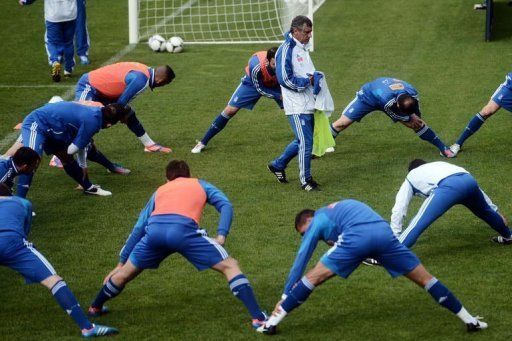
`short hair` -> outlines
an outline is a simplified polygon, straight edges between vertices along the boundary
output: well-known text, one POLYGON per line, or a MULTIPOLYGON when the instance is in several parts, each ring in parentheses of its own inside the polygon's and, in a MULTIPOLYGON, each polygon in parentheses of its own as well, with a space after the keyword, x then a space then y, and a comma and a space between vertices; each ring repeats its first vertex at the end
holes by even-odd
POLYGON ((291 23, 290 31, 293 32, 294 29, 304 30, 304 25, 308 26, 306 27, 311 27, 313 26, 312 22, 308 17, 301 15, 294 17, 291 23))
POLYGON ((269 62, 272 58, 276 58, 275 57, 278 47, 276 47, 274 46, 267 50, 266 58, 269 62))
POLYGON ((397 98, 397 102, 399 109, 399 111, 407 115, 411 115, 415 113, 417 110, 418 103, 417 99, 416 99, 408 94, 404 93, 400 94, 397 98))
POLYGON ((12 192, 10 188, 4 183, 0 183, 0 196, 12 196, 12 192))
POLYGON ((166 178, 170 181, 171 181, 179 177, 190 178, 190 169, 187 163, 183 160, 171 160, 166 167, 166 178))
POLYGON ((126 105, 127 106, 117 103, 113 103, 101 108, 103 116, 105 122, 114 125, 119 121, 126 118, 131 114, 132 114, 132 110, 130 106, 126 105))
POLYGON ((298 232, 298 228, 303 225, 305 224, 307 219, 314 216, 315 212, 315 210, 311 209, 303 209, 296 215, 295 220, 295 228, 298 232))
POLYGON ((172 81, 176 76, 173 70, 169 65, 166 65, 161 67, 164 68, 165 71, 164 72, 166 79, 169 79, 167 80, 172 81))
POLYGON ((15 165, 18 166, 27 165, 31 167, 35 166, 40 160, 40 157, 38 153, 34 150, 28 147, 23 147, 19 148, 14 154, 12 158, 14 162, 15 165))
POLYGON ((414 159, 409 163, 408 170, 409 172, 414 169, 419 167, 427 163, 425 160, 421 159, 414 159))

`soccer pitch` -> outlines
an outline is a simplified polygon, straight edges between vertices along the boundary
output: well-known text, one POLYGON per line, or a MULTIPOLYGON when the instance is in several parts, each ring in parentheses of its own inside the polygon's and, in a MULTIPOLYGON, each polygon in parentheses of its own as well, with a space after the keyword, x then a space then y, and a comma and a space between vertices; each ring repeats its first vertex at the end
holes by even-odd
MULTIPOLYGON (((174 148, 172 155, 148 154, 127 128, 118 125, 95 136, 98 147, 108 156, 133 171, 127 177, 110 174, 96 164, 90 165, 90 180, 113 192, 111 197, 88 197, 73 189, 76 185, 60 170, 48 167, 49 157, 44 158, 28 196, 37 212, 29 239, 64 278, 85 309, 100 289, 104 276, 117 264, 119 252, 145 204, 156 188, 165 181, 164 168, 170 158, 187 160, 194 176, 203 178, 220 188, 231 199, 235 210, 235 219, 225 246, 247 275, 263 308, 270 312, 282 293, 283 285, 300 243, 300 237, 292 228, 296 212, 305 207, 318 208, 341 198, 355 198, 368 204, 389 220, 396 193, 407 172, 407 164, 411 159, 441 160, 437 150, 400 124, 393 124, 384 113, 375 113, 338 135, 336 152, 312 161, 312 174, 322 187, 322 192, 307 193, 300 190, 296 159, 288 169, 289 185, 280 185, 265 167, 292 140, 292 132, 284 115, 272 101, 262 98, 253 111, 241 111, 209 145, 203 154, 194 155, 189 152, 230 98, 253 51, 268 49, 269 45, 187 46, 182 54, 154 53, 143 42, 121 59, 153 65, 170 64, 178 75, 171 85, 143 93, 131 103, 152 139, 174 148)), ((315 15, 315 51, 311 55, 317 69, 325 72, 336 106, 336 118, 363 83, 384 75, 407 80, 419 90, 424 119, 448 145, 453 143, 472 116, 484 105, 512 66, 512 10, 504 0, 496 1, 494 42, 483 42, 484 13, 473 11, 471 1, 381 0, 328 0, 315 15)), ((421 289, 403 278, 392 280, 384 269, 362 266, 347 281, 336 277, 316 290, 309 300, 281 323, 275 339, 417 340, 466 340, 465 325, 437 304, 421 289)), ((266 338, 250 328, 250 318, 241 303, 231 294, 224 277, 212 271, 198 272, 178 254, 165 260, 157 271, 147 271, 127 286, 121 296, 107 303, 112 313, 94 320, 120 329, 119 339, 246 339, 266 338)), ((12 127, 32 110, 73 88, 82 73, 97 68, 125 47, 128 38, 127 1, 88 0, 88 24, 91 37, 91 66, 77 66, 73 77, 56 84, 51 81, 44 46, 43 0, 23 9, 14 1, 4 1, 0 7, 1 38, 0 69, 0 140, 12 133, 12 127)), ((508 341, 512 336, 511 249, 489 241, 496 233, 463 207, 455 207, 433 224, 413 248, 428 270, 446 284, 472 314, 484 316, 490 327, 471 338, 508 341)), ((42 285, 24 285, 22 277, 5 267, 0 268, 0 340, 38 339, 43 340, 79 338, 78 330, 42 285)), ((512 220, 510 130, 510 113, 502 110, 488 121, 453 162, 469 170, 505 216, 512 220)), ((214 236, 219 215, 209 206, 201 223, 214 236)), ((412 218, 422 201, 414 199, 407 219, 412 218)), ((310 264, 314 263, 328 246, 319 246, 310 264)))

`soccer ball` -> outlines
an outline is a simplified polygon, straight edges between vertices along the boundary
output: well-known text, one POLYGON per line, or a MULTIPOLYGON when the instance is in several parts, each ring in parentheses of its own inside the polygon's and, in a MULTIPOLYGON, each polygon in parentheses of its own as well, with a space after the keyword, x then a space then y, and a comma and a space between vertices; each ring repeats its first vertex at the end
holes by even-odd
POLYGON ((166 50, 171 53, 179 53, 183 51, 183 44, 184 42, 182 38, 181 37, 173 36, 165 43, 166 50))
POLYGON ((157 34, 158 35, 153 35, 153 36, 149 38, 148 43, 149 47, 154 51, 157 52, 161 52, 165 51, 166 47, 166 40, 162 36, 157 34))

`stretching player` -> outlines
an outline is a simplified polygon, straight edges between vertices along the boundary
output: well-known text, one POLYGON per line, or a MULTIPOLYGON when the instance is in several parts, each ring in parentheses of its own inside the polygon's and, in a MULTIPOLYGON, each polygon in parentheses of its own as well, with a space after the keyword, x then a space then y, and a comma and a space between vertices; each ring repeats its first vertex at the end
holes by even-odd
POLYGON ((465 141, 472 135, 477 132, 486 120, 494 114, 502 107, 512 113, 512 72, 506 75, 505 80, 497 89, 491 97, 487 105, 482 108, 480 112, 475 115, 470 121, 456 142, 456 143, 449 147, 456 156, 461 149, 465 141))
POLYGON ((34 283, 39 283, 48 288, 62 309, 73 319, 80 329, 83 337, 105 336, 118 333, 117 329, 105 326, 92 324, 87 318, 75 297, 62 278, 58 276, 53 267, 43 255, 37 251, 27 239, 31 227, 32 213, 32 206, 28 200, 17 197, 12 197, 10 190, 5 184, 0 183, 0 265, 8 267, 22 275, 25 279, 27 284, 34 283))
MULTIPOLYGON (((121 62, 99 68, 83 75, 78 82, 75 92, 75 101, 92 101, 99 102, 105 105, 115 103, 126 105, 148 87, 152 90, 158 87, 164 86, 172 82, 175 77, 173 70, 168 65, 152 68, 140 63, 132 62, 121 62)), ((133 109, 126 123, 128 127, 138 138, 143 143, 145 152, 153 152, 170 153, 171 149, 163 146, 153 141, 149 136, 135 114, 133 109)), ((59 161, 53 158, 50 164, 50 166, 59 166, 59 161)), ((107 159, 111 164, 115 164, 107 159)))
POLYGON ((434 162, 428 163, 420 159, 415 159, 409 165, 409 172, 399 191, 396 196, 396 201, 392 211, 391 222, 390 224, 395 235, 399 236, 399 241, 408 247, 413 246, 421 234, 438 218, 456 204, 461 204, 465 206, 501 235, 491 239, 500 244, 512 244, 512 232, 507 226, 507 220, 498 212, 498 208, 480 188, 474 177, 463 168, 444 162, 434 162), (411 221, 406 229, 402 233, 402 223, 413 195, 417 195, 426 199, 416 215, 411 221))
POLYGON ((22 147, 17 150, 13 156, 6 159, 0 160, 0 183, 4 184, 12 191, 14 184, 14 178, 19 175, 24 174, 33 174, 38 167, 40 162, 40 157, 35 151, 30 148, 26 147, 22 147))
POLYGON ((97 316, 106 312, 105 302, 121 293, 125 286, 145 269, 157 268, 166 257, 176 252, 182 255, 200 271, 210 268, 224 274, 234 295, 241 300, 251 314, 253 328, 262 325, 266 317, 259 307, 249 281, 241 271, 236 260, 230 257, 223 246, 231 226, 233 211, 231 203, 221 191, 206 181, 190 177, 189 167, 184 161, 172 160, 166 168, 167 183, 159 187, 143 209, 134 228, 121 252, 118 266, 108 274, 104 281, 104 285, 89 309, 89 315, 97 316), (220 214, 217 236, 213 239, 208 237, 206 231, 199 227, 199 223, 205 203, 213 205, 220 214))
POLYGON ((450 158, 455 156, 452 152, 441 140, 436 134, 421 118, 421 114, 419 106, 418 92, 412 85, 404 81, 393 78, 386 77, 382 77, 363 85, 361 89, 357 92, 355 97, 347 106, 338 120, 331 124, 331 132, 335 138, 340 132, 348 127, 355 121, 359 122, 364 117, 368 114, 374 111, 381 111, 388 115, 395 122, 399 122, 415 131, 419 138, 432 144, 438 148, 443 156, 450 158))
MULTIPOLYGON (((127 116, 131 109, 118 104, 110 104, 104 107, 92 106, 74 102, 60 102, 47 104, 33 111, 23 120, 22 131, 22 144, 34 150, 41 156, 44 150, 47 154, 56 154, 63 162, 64 171, 71 177, 84 189, 84 193, 103 196, 111 195, 111 192, 104 190, 90 182, 87 175, 86 152, 85 148, 89 145, 93 136, 101 129, 108 128, 120 121, 126 122, 127 116), (76 153, 79 163, 72 157, 76 153)), ((24 174, 19 177, 17 192, 18 196, 25 198, 32 180, 33 174, 24 174)))
POLYGON ((359 265, 367 257, 373 256, 385 267, 392 277, 403 275, 426 290, 439 304, 458 316, 466 325, 469 332, 487 328, 487 324, 474 317, 466 310, 455 296, 436 278, 427 271, 415 254, 397 240, 393 234, 388 223, 367 205, 355 200, 345 200, 328 205, 316 211, 308 209, 302 211, 296 216, 295 227, 298 232, 304 236, 299 250, 287 280, 282 298, 277 305, 272 315, 258 331, 270 334, 275 334, 277 324, 288 314, 306 300, 315 288, 336 275, 346 279, 359 265), (320 239, 333 246, 323 256, 313 269, 303 276, 306 267, 320 239))
POLYGON ((191 151, 194 154, 199 153, 205 148, 209 141, 225 127, 230 119, 242 108, 252 110, 255 105, 262 96, 274 99, 280 108, 283 108, 281 92, 275 73, 276 64, 275 55, 278 47, 273 47, 266 51, 261 51, 257 52, 251 56, 245 69, 245 75, 242 77, 241 82, 233 94, 228 104, 225 108, 214 120, 204 136, 191 151))

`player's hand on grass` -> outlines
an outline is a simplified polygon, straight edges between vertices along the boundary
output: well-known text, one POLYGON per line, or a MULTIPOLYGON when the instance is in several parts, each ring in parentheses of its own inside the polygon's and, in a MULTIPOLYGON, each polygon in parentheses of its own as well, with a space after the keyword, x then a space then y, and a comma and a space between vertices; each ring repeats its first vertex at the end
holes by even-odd
POLYGON ((222 247, 225 243, 226 237, 222 235, 217 235, 215 238, 215 239, 222 247))
POLYGON ((104 279, 103 284, 104 286, 107 283, 110 278, 122 268, 124 264, 122 263, 118 263, 118 265, 111 271, 109 273, 104 279))

